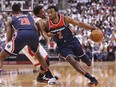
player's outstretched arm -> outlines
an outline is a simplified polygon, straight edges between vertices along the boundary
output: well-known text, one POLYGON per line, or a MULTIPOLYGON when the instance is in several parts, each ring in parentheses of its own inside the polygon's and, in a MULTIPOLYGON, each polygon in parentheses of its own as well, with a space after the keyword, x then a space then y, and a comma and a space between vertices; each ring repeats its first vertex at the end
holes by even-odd
POLYGON ((65 22, 67 23, 71 23, 72 24, 80 27, 83 28, 91 30, 95 30, 95 27, 89 25, 82 22, 77 21, 68 16, 65 17, 65 22))

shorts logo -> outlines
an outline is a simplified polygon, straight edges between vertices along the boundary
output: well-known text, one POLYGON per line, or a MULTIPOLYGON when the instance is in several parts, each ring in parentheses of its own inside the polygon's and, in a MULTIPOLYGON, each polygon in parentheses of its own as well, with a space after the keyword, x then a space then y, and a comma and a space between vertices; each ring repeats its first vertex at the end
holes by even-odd
POLYGON ((8 45, 7 44, 7 48, 10 48, 12 46, 8 45))

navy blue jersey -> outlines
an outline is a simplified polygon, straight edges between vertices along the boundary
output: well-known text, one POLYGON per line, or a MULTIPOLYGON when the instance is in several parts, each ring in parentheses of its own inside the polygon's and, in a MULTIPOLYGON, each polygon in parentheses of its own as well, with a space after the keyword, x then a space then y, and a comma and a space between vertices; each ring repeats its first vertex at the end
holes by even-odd
POLYGON ((55 42, 56 42, 58 46, 66 42, 68 42, 74 38, 72 31, 69 29, 69 26, 66 26, 64 20, 64 15, 60 14, 60 18, 58 23, 56 24, 52 23, 52 22, 49 18, 48 20, 50 29, 50 33, 51 31, 54 35, 55 34, 54 38, 53 38, 55 42))
POLYGON ((12 24, 15 29, 19 31, 22 30, 26 30, 24 29, 29 30, 34 30, 35 29, 34 26, 34 21, 32 17, 28 14, 20 14, 22 15, 14 16, 12 18, 12 24))
POLYGON ((72 32, 69 28, 69 26, 66 26, 64 20, 64 15, 61 15, 60 13, 60 18, 58 23, 57 24, 53 24, 51 20, 49 18, 48 20, 49 24, 50 32, 54 34, 54 37, 53 38, 57 44, 59 53, 65 58, 66 58, 70 55, 73 55, 79 57, 83 57, 88 61, 89 60, 85 55, 85 53, 84 53, 81 45, 78 39, 75 37, 74 36, 72 32))
POLYGON ((16 34, 14 38, 12 38, 12 40, 8 42, 6 46, 5 47, 5 51, 11 54, 15 55, 19 53, 19 51, 20 51, 27 45, 29 48, 30 46, 31 51, 35 53, 37 51, 39 39, 38 41, 38 37, 39 38, 37 31, 35 30, 34 21, 30 15, 26 15, 20 14, 22 15, 13 16, 11 24, 12 25, 15 30, 16 28, 16 32, 15 32, 16 34))

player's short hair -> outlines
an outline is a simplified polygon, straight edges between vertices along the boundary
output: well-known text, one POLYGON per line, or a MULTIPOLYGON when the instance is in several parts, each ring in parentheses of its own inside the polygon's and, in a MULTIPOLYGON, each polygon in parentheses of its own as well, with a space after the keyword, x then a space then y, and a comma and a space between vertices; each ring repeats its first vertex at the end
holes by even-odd
POLYGON ((21 11, 20 6, 20 4, 16 4, 16 3, 12 5, 12 10, 13 12, 17 12, 21 11))
POLYGON ((35 15, 37 15, 42 8, 43 10, 43 6, 41 5, 36 5, 33 9, 34 16, 35 15))
POLYGON ((52 5, 47 8, 49 9, 54 9, 54 11, 58 12, 58 8, 54 5, 52 5))

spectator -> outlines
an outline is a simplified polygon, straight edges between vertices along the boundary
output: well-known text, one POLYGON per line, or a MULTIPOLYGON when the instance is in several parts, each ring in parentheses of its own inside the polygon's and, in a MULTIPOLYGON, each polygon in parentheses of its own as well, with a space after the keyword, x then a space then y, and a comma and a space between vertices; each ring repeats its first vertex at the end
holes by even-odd
POLYGON ((90 42, 88 41, 85 46, 84 49, 85 47, 85 51, 86 53, 89 57, 90 58, 92 59, 92 47, 90 42))
POLYGON ((115 60, 114 51, 113 43, 111 42, 110 42, 107 48, 108 55, 107 56, 107 61, 114 61, 115 60))
MULTIPOLYGON (((104 39, 105 39, 107 44, 111 42, 109 41, 112 41, 114 46, 113 45, 114 49, 115 52, 116 46, 115 48, 116 41, 116 22, 115 24, 116 18, 116 7, 114 3, 113 5, 111 1, 111 3, 107 2, 103 3, 103 0, 83 0, 75 2, 77 1, 75 0, 68 0, 67 12, 66 10, 66 12, 62 11, 60 12, 64 13, 69 16, 70 14, 70 17, 74 18, 74 20, 78 20, 82 22, 84 22, 98 27, 103 30, 104 35, 104 39), (98 20, 95 20, 96 19, 98 20)), ((3 12, 1 13, 0 11, 0 35, 2 35, 2 37, 5 29, 5 23, 10 19, 11 15, 9 12, 3 12)), ((75 30, 76 30, 78 31, 78 35, 76 32, 77 35, 76 35, 80 42, 82 43, 82 40, 86 40, 88 39, 91 32, 89 31, 84 31, 79 28, 74 26, 75 30), (84 38, 81 37, 85 36, 84 37, 84 38)), ((40 4, 44 6, 44 8, 46 8, 50 5, 56 5, 57 3, 53 2, 56 0, 34 0, 34 4, 33 7, 36 4, 40 4)), ((4 6, 0 9, 2 10, 2 8, 7 9, 11 8, 11 4, 10 1, 12 0, 6 0, 8 1, 3 0, 3 4, 1 5, 4 6)), ((22 5, 25 6, 22 9, 29 7, 31 7, 31 1, 29 0, 25 0, 26 3, 22 5)), ((103 49, 105 50, 107 49, 105 48, 104 48, 98 51, 101 56, 100 52, 104 53, 104 52, 103 49)), ((46 43, 44 39, 43 39, 40 41, 44 44, 42 45, 46 45, 46 43)), ((94 43, 92 47, 94 48, 96 47, 96 43, 95 45, 94 43)), ((93 52, 91 53, 94 53, 94 49, 93 52)), ((84 45, 86 45, 85 43, 84 45)), ((105 53, 104 55, 106 55, 105 53)), ((116 56, 115 57, 116 59, 116 56)))
POLYGON ((100 44, 98 43, 94 43, 93 52, 94 59, 95 61, 99 58, 100 54, 100 44))

